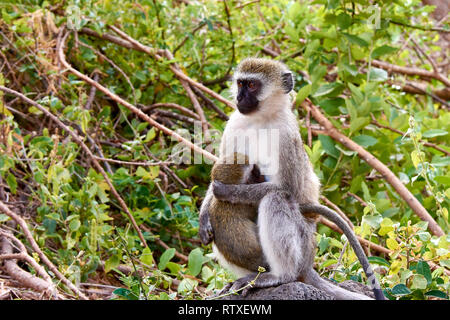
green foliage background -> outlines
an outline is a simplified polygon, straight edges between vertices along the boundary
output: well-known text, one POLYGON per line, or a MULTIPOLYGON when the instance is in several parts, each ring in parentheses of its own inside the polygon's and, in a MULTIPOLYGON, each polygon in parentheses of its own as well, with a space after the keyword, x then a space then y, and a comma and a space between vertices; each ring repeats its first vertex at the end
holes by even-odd
MULTIPOLYGON (((323 194, 350 216, 359 235, 394 252, 388 256, 372 250, 371 262, 378 268, 380 281, 389 299, 411 299, 448 298, 450 260, 449 245, 450 157, 433 148, 424 146, 423 141, 433 142, 449 152, 450 115, 446 106, 428 95, 406 94, 398 87, 411 79, 371 66, 374 58, 402 66, 413 66, 433 71, 429 60, 420 58, 411 43, 411 38, 439 63, 447 63, 448 47, 442 47, 442 33, 430 30, 435 23, 428 14, 434 9, 415 0, 407 1, 367 1, 363 0, 263 1, 248 3, 240 1, 173 1, 71 0, 67 1, 22 1, 0 4, 1 53, 8 59, 11 69, 3 67, 0 82, 44 105, 66 123, 95 138, 105 157, 126 161, 170 161, 172 149, 177 143, 98 92, 91 110, 84 109, 91 87, 70 73, 62 74, 57 62, 54 47, 58 27, 66 25, 74 31, 66 47, 67 60, 85 75, 100 74, 99 82, 129 102, 145 105, 161 102, 173 102, 191 109, 191 102, 166 62, 157 62, 147 55, 78 32, 85 26, 103 34, 109 25, 119 26, 128 35, 154 48, 169 49, 185 73, 227 98, 229 83, 222 81, 243 57, 264 55, 264 46, 274 51, 296 74, 297 108, 302 137, 307 141, 306 113, 298 104, 308 96, 343 133, 368 150, 394 172, 440 225, 446 236, 432 236, 422 222, 384 179, 356 154, 322 134, 313 137, 311 147, 305 146, 322 184, 323 194), (372 116, 378 123, 410 134, 406 136, 375 126, 372 116), (348 191, 359 196, 362 202, 349 195, 348 191), (78 45, 75 38, 89 46, 78 45)), ((198 208, 209 181, 210 164, 169 165, 170 171, 157 166, 118 165, 110 162, 113 183, 144 230, 149 247, 145 249, 100 174, 96 172, 78 146, 35 108, 5 95, 0 105, 0 182, 8 197, 27 216, 35 238, 43 250, 67 277, 77 284, 89 281, 100 281, 116 286, 113 297, 123 299, 198 299, 206 296, 198 287, 211 290, 220 288, 233 277, 210 258, 211 247, 202 247, 198 240, 198 208), (176 252, 188 255, 188 263, 175 256, 176 252), (136 269, 137 273, 125 273, 120 266, 136 269), (171 248, 165 249, 157 239, 161 240, 171 248), (178 289, 168 289, 173 281, 178 289)), ((352 250, 343 246, 346 238, 319 224, 317 268, 323 276, 332 276, 338 282, 349 279, 365 282, 365 276, 352 250)), ((211 127, 222 132, 226 122, 212 109, 203 108, 211 127)), ((171 129, 184 128, 194 132, 191 124, 171 119, 171 129)), ((444 87, 437 79, 427 79, 428 92, 444 87)), ((233 110, 215 101, 226 114, 233 110)), ((0 225, 7 222, 7 216, 0 214, 0 225)), ((440 26, 448 29, 449 21, 440 26)))

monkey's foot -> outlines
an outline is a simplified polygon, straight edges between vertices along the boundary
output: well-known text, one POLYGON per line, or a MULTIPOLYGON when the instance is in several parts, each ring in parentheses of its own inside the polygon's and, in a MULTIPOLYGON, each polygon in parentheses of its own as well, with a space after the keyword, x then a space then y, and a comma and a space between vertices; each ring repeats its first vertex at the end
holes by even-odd
POLYGON ((199 236, 202 243, 202 244, 206 245, 213 241, 214 237, 214 232, 211 224, 209 218, 209 214, 204 214, 200 216, 199 231, 199 236))
POLYGON ((281 280, 281 279, 269 273, 264 273, 257 276, 254 273, 236 280, 231 286, 229 292, 238 291, 242 290, 241 296, 245 297, 251 289, 256 288, 265 288, 277 286, 285 282, 281 280))

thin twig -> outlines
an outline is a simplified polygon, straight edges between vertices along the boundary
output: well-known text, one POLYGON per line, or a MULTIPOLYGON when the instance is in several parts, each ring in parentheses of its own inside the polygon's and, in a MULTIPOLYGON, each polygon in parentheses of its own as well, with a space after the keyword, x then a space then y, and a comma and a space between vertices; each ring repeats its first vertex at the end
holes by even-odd
POLYGON ((187 115, 196 119, 196 120, 200 120, 200 119, 199 115, 184 107, 175 103, 157 103, 147 106, 140 104, 136 105, 142 109, 142 111, 147 112, 157 108, 172 108, 178 110, 187 115))
MULTIPOLYGON (((372 113, 372 121, 371 123, 377 126, 377 127, 386 129, 396 133, 400 135, 405 136, 406 133, 394 128, 384 125, 380 124, 375 118, 372 113)), ((428 142, 421 139, 422 140, 418 140, 423 143, 423 145, 433 148, 441 152, 442 152, 448 156, 450 156, 450 152, 444 149, 433 143, 428 142)), ((409 134, 406 135, 409 136, 409 134)))
POLYGON ((122 165, 126 165, 143 166, 153 166, 170 165, 174 163, 168 161, 152 162, 149 161, 145 162, 134 162, 117 160, 115 159, 103 158, 95 156, 94 157, 94 158, 100 161, 102 161, 114 163, 122 165))
POLYGON ((427 70, 414 67, 404 67, 388 63, 383 61, 377 60, 372 60, 372 65, 379 68, 383 69, 389 72, 393 72, 408 75, 414 75, 426 78, 433 78, 438 80, 445 84, 448 87, 450 87, 450 80, 440 74, 436 72, 432 72, 427 70))

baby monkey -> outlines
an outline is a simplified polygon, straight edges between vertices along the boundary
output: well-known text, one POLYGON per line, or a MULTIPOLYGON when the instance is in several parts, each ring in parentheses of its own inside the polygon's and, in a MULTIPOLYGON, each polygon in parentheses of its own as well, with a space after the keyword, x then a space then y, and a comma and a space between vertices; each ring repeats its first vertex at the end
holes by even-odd
MULTIPOLYGON (((211 225, 214 231, 214 237, 213 250, 221 265, 233 271, 236 275, 241 277, 246 275, 250 272, 257 272, 259 266, 268 268, 268 264, 265 260, 258 235, 257 220, 258 209, 256 205, 233 203, 213 198, 209 206, 210 220, 211 225)), ((213 181, 219 181, 225 184, 252 184, 264 182, 264 178, 260 173, 259 168, 255 165, 250 165, 247 156, 235 152, 233 156, 219 161, 213 166, 211 177, 213 181)))

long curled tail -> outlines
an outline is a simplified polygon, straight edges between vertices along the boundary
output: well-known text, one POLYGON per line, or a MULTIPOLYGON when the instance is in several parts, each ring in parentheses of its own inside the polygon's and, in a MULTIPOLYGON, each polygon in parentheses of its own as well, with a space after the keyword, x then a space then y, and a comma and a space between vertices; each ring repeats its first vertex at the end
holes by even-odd
POLYGON ((334 211, 325 206, 317 204, 301 204, 300 209, 302 213, 314 213, 319 214, 323 216, 336 224, 343 232, 347 238, 354 250, 356 255, 359 260, 368 279, 368 285, 373 291, 375 295, 376 300, 386 300, 379 283, 372 269, 365 253, 355 234, 348 224, 334 211))

